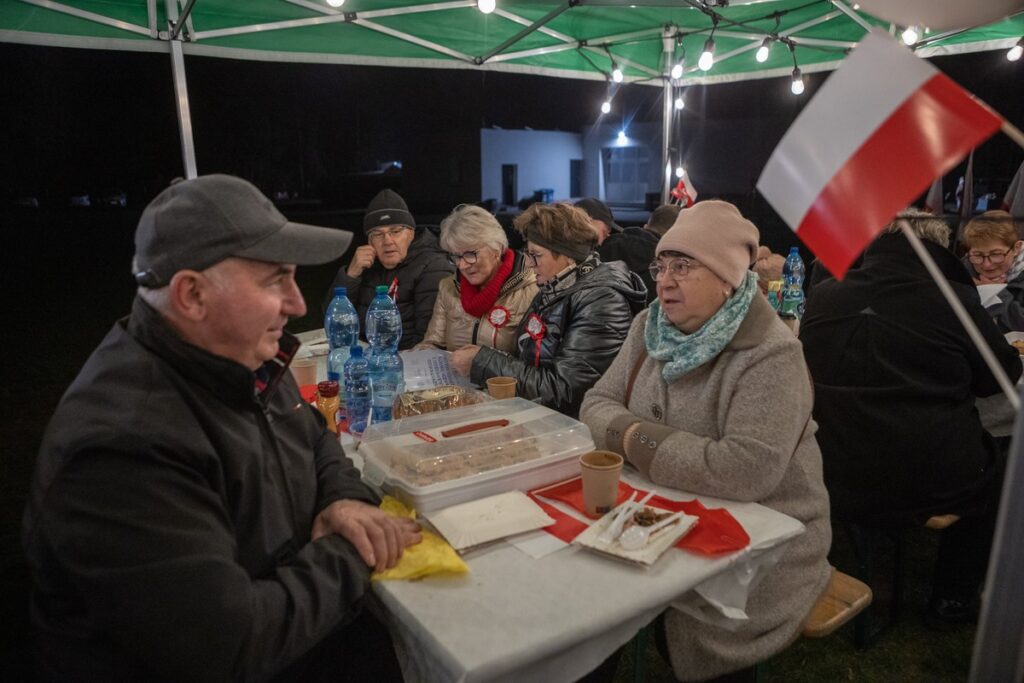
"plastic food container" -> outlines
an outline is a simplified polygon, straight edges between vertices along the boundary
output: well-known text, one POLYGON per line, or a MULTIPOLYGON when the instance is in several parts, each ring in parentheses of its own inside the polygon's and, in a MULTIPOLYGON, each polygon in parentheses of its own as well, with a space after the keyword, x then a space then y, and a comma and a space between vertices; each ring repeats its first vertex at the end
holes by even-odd
POLYGON ((588 426, 581 422, 521 398, 512 398, 415 416, 371 426, 366 430, 359 450, 364 459, 363 479, 423 513, 483 497, 512 490, 527 490, 579 475, 578 456, 595 448, 588 426))

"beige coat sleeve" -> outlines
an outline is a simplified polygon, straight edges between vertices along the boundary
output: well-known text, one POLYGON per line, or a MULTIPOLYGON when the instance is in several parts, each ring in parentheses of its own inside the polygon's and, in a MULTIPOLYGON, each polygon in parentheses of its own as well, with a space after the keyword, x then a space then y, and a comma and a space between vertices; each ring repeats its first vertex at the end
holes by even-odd
POLYGON ((425 332, 423 340, 412 348, 417 349, 446 349, 446 330, 448 322, 449 307, 452 300, 450 292, 454 290, 454 278, 447 278, 440 283, 438 294, 435 299, 432 316, 425 332))

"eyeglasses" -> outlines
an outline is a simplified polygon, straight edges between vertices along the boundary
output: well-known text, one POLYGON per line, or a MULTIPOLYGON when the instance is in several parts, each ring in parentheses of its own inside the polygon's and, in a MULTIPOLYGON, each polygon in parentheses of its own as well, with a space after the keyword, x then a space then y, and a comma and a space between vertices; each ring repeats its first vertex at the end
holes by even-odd
POLYGON ((411 229, 405 226, 395 226, 390 228, 371 231, 368 235, 368 240, 371 242, 378 243, 383 241, 386 236, 396 240, 405 230, 411 229))
POLYGON ((449 262, 453 265, 457 267, 461 261, 465 261, 466 265, 471 265, 475 264, 478 258, 478 250, 471 250, 460 253, 449 253, 447 256, 449 262))
POLYGON ((651 263, 649 267, 649 272, 653 280, 657 281, 662 275, 669 274, 674 280, 679 281, 686 278, 691 269, 699 267, 702 264, 683 258, 675 258, 668 261, 656 261, 651 263))
POLYGON ((992 265, 998 265, 1004 262, 1005 258, 1013 249, 1008 249, 1002 252, 996 251, 987 253, 975 252, 970 252, 968 256, 969 260, 972 264, 979 265, 983 263, 987 258, 992 265))
POLYGON ((524 250, 521 252, 527 261, 527 265, 531 267, 538 267, 538 260, 544 255, 539 253, 524 250))

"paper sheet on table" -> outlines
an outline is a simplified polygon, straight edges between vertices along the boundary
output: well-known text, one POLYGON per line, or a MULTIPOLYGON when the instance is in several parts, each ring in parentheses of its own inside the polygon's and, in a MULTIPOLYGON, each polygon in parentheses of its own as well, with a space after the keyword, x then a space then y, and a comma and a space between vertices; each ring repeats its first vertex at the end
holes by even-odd
POLYGON ((468 378, 458 374, 451 369, 448 358, 450 354, 445 350, 427 349, 401 352, 404 368, 405 391, 413 391, 453 384, 468 388, 472 386, 468 378))
POLYGON ((426 515, 429 521, 457 551, 502 538, 534 530, 555 523, 527 494, 517 491, 511 491, 452 506, 426 515))

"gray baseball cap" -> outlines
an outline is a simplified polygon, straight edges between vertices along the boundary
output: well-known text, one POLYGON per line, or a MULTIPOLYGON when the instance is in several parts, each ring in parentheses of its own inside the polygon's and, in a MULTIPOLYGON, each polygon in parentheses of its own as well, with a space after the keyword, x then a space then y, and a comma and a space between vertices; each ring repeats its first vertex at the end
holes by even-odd
POLYGON ((352 233, 348 231, 289 222, 255 186, 243 179, 228 175, 214 174, 174 182, 151 201, 142 213, 135 234, 135 281, 148 289, 166 286, 175 273, 183 269, 204 270, 231 256, 267 262, 306 265, 326 263, 341 257, 351 243, 352 233))

